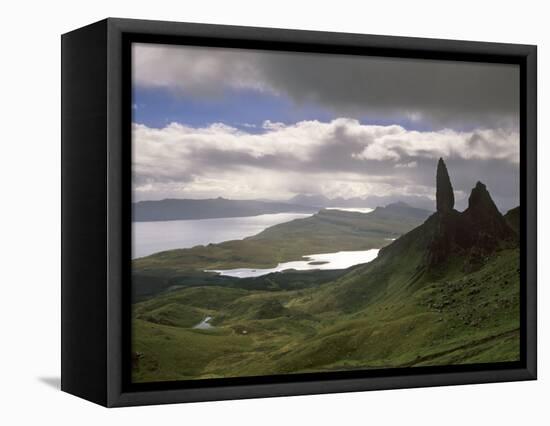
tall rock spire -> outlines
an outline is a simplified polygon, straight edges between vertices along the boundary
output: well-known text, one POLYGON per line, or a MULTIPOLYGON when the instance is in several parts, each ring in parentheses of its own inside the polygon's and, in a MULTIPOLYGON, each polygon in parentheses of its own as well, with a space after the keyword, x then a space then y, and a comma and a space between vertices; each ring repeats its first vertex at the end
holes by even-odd
POLYGON ((438 164, 437 168, 436 181, 436 203, 437 211, 442 213, 451 211, 454 207, 454 202, 455 202, 453 190, 448 173, 446 166, 442 158, 440 158, 438 164))

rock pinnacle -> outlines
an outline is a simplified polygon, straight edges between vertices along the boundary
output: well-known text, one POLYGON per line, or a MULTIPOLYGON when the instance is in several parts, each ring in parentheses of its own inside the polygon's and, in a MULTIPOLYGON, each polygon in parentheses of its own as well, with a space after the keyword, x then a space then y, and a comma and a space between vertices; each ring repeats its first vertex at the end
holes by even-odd
POLYGON ((453 190, 446 166, 442 158, 440 158, 438 163, 436 177, 436 203, 437 211, 443 213, 451 211, 454 207, 454 202, 455 202, 453 190))

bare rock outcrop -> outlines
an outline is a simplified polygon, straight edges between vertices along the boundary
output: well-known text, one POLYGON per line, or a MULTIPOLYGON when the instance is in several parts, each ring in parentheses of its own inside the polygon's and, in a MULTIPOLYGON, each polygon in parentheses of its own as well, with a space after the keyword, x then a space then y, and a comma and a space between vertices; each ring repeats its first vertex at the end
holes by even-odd
POLYGON ((437 212, 445 213, 449 212, 453 210, 455 201, 453 189, 446 166, 442 158, 440 158, 438 162, 437 168, 436 179, 436 202, 437 212))
POLYGON ((464 212, 454 211, 454 197, 452 187, 445 163, 440 158, 437 169, 436 196, 437 212, 429 219, 434 227, 432 240, 429 246, 428 264, 434 266, 443 263, 454 254, 466 255, 472 263, 476 263, 479 259, 503 246, 516 243, 516 233, 511 229, 503 215, 499 211, 492 199, 484 183, 478 182, 471 192, 468 207, 464 212))

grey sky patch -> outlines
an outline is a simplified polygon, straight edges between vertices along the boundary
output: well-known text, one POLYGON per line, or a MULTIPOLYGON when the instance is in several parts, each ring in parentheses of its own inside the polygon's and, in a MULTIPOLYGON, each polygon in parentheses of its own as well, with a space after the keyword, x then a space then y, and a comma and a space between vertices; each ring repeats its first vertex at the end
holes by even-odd
POLYGON ((426 123, 435 128, 518 127, 519 107, 519 67, 515 65, 448 61, 442 61, 319 54, 155 45, 134 45, 134 80, 136 84, 148 87, 165 87, 174 91, 201 97, 214 97, 229 89, 245 88, 288 97, 298 104, 307 102, 315 104, 347 117, 400 121, 404 119, 426 123))
POLYGON ((384 119, 393 116, 397 119, 406 116, 428 121, 435 125, 471 126, 510 122, 518 115, 519 95, 519 70, 517 66, 508 65, 366 57, 302 54, 282 54, 265 57, 264 76, 277 89, 284 92, 297 101, 314 101, 350 116, 359 117, 366 114, 381 115, 384 119))

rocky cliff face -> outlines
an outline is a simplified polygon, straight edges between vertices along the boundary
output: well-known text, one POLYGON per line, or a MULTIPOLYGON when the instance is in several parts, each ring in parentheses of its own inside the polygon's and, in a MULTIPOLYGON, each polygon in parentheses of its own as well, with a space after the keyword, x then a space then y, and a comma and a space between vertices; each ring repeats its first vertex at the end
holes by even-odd
POLYGON ((469 205, 462 215, 466 226, 469 230, 468 235, 470 239, 469 245, 474 246, 482 250, 491 251, 503 241, 513 240, 516 234, 509 225, 503 215, 499 212, 490 195, 485 185, 478 181, 469 198, 469 205))
POLYGON ((469 263, 473 265, 478 262, 480 258, 507 244, 514 244, 517 237, 495 205, 485 185, 479 181, 471 191, 468 208, 462 213, 454 210, 454 198, 452 187, 445 163, 440 159, 438 164, 437 173, 436 201, 437 211, 426 223, 430 223, 435 227, 428 252, 428 266, 435 266, 444 262, 453 254, 466 254, 470 258, 469 263))
POLYGON ((462 213, 454 209, 454 197, 452 193, 452 187, 445 163, 440 159, 438 166, 436 196, 437 212, 433 214, 421 225, 399 238, 393 243, 381 249, 378 257, 380 262, 389 261, 393 259, 422 257, 417 269, 418 277, 425 272, 435 271, 448 262, 463 262, 463 267, 466 272, 481 267, 490 254, 502 248, 510 248, 517 247, 518 241, 518 234, 510 226, 508 221, 498 210, 484 184, 480 182, 472 189, 467 209, 462 213))

